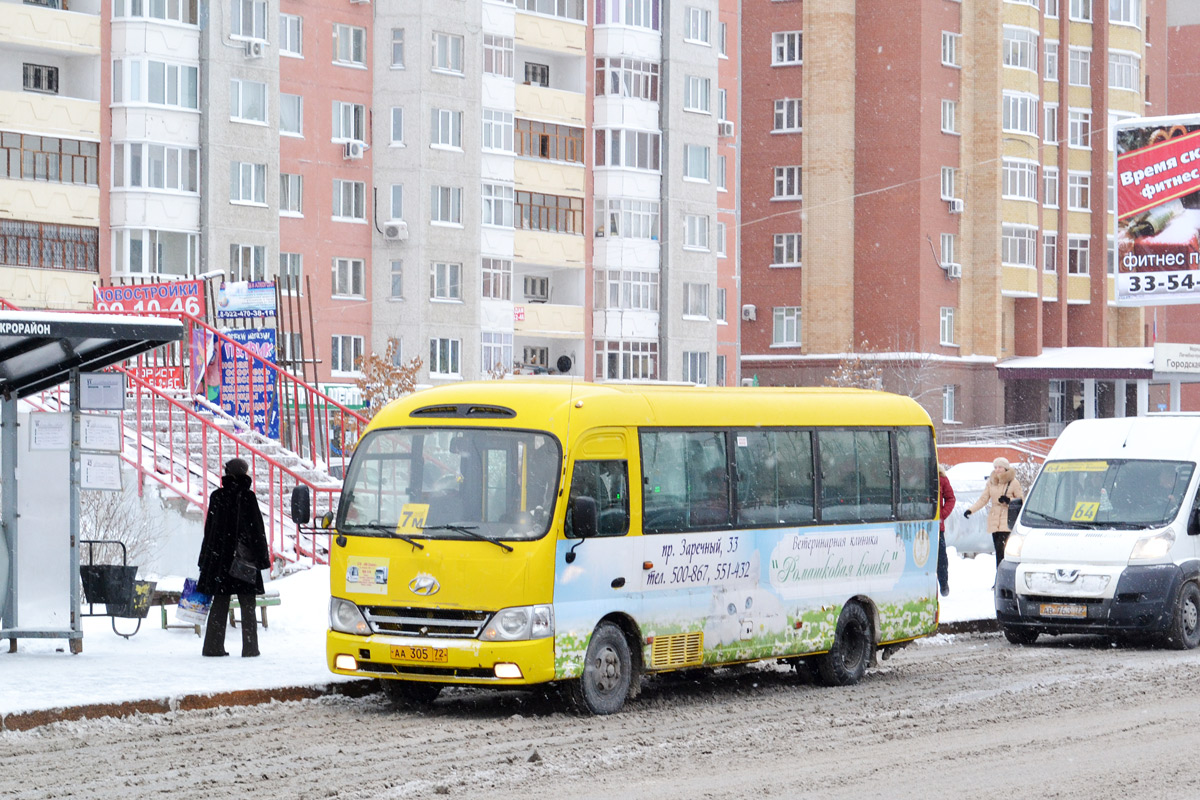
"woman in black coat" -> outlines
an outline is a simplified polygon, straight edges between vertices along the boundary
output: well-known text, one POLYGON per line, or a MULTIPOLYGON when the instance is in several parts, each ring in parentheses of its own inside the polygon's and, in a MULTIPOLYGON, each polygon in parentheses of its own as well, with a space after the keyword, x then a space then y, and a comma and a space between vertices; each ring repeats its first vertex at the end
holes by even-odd
POLYGON ((252 485, 247 462, 238 457, 226 463, 222 486, 211 494, 199 560, 200 574, 196 590, 213 596, 203 648, 203 656, 225 656, 224 641, 231 594, 237 594, 241 609, 243 657, 259 656, 255 596, 265 591, 260 570, 270 568, 270 555, 261 512, 252 485), (256 568, 252 580, 242 580, 229 573, 237 552, 256 568))

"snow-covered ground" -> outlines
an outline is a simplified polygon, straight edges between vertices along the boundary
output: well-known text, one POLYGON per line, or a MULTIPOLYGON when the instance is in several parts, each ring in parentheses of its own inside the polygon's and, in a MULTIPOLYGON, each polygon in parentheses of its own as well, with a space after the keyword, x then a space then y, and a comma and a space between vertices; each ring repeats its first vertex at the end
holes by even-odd
MULTIPOLYGON (((152 608, 137 634, 128 640, 113 633, 108 616, 84 619, 83 653, 71 656, 65 639, 20 639, 16 654, 8 653, 7 641, 0 640, 0 714, 147 699, 159 699, 239 690, 318 686, 345 679, 328 672, 325 660, 329 569, 320 567, 290 575, 267 585, 281 594, 281 606, 268 608, 269 629, 259 628, 261 657, 240 659, 240 633, 231 627, 227 632, 227 658, 202 658, 201 641, 190 629, 162 629, 159 608, 152 608)), ((942 598, 940 617, 942 623, 993 618, 992 587, 995 569, 994 557, 985 554, 973 559, 958 558, 951 549, 949 597, 942 598)), ((136 621, 118 618, 117 625, 123 631, 131 630, 136 621)), ((168 609, 168 621, 174 623, 174 609, 168 609)))

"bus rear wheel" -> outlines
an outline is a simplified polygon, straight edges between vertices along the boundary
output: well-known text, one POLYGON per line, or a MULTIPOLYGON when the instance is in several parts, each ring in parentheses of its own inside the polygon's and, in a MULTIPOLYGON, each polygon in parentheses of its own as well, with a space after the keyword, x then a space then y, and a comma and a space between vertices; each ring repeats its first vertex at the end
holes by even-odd
POLYGON ((440 684, 433 683, 396 680, 379 680, 384 694, 395 707, 401 709, 419 709, 428 707, 436 700, 442 688, 440 684))
POLYGON ((855 684, 863 677, 871 658, 872 644, 870 622, 863 607, 857 603, 848 603, 843 609, 838 619, 833 645, 829 652, 817 658, 818 673, 822 682, 828 686, 842 686, 855 684))
POLYGON ((583 675, 570 686, 569 696, 572 706, 583 712, 599 715, 613 714, 620 710, 629 694, 633 676, 632 658, 628 642, 619 627, 609 622, 602 622, 594 629, 586 654, 583 675))

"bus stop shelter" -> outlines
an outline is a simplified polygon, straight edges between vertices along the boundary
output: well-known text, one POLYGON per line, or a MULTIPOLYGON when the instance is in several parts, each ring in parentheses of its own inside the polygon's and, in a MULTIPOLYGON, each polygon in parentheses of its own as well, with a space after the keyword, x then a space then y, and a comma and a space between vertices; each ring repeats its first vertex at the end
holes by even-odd
MULTIPOLYGON (((115 410, 124 407, 124 374, 100 371, 147 351, 184 338, 180 321, 113 314, 0 311, 0 639, 8 638, 13 651, 18 638, 67 638, 72 653, 82 652, 79 559, 79 495, 81 484, 81 417, 87 408, 115 410), (69 413, 22 414, 17 401, 63 383, 69 384, 69 413)), ((116 428, 117 451, 122 447, 123 433, 116 428)))

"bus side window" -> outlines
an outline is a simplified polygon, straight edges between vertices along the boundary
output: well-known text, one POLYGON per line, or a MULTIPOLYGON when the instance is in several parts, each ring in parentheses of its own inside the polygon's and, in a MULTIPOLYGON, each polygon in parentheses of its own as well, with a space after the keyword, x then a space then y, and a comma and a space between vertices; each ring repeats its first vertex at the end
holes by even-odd
POLYGON ((932 518, 936 513, 938 485, 934 443, 931 429, 923 427, 898 429, 897 442, 899 469, 900 505, 899 520, 920 520, 932 518))
POLYGON ((808 524, 812 522, 814 509, 811 434, 806 431, 759 431, 745 430, 735 432, 738 497, 738 525, 808 524))
POLYGON ((623 460, 607 460, 603 461, 577 461, 574 467, 564 526, 565 536, 573 537, 572 502, 576 496, 589 496, 596 500, 598 516, 598 536, 617 536, 627 534, 629 527, 629 499, 627 462, 623 460))

